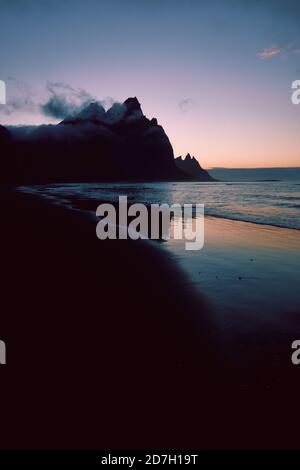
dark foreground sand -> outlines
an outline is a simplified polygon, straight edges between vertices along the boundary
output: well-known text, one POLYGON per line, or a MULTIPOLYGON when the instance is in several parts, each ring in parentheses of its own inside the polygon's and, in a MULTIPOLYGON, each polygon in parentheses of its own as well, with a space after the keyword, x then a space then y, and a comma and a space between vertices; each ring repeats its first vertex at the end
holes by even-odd
MULTIPOLYGON (((289 358, 268 370, 266 361, 256 367, 235 367, 222 352, 222 343, 216 348, 210 308, 200 293, 192 287, 169 255, 147 241, 99 241, 95 234, 95 221, 87 214, 56 207, 31 196, 2 190, 0 197, 1 217, 1 303, 0 336, 7 344, 7 364, 0 369, 1 417, 0 448, 195 448, 298 447, 298 406, 300 370, 290 364, 289 358), (259 378, 263 375, 272 386, 266 388, 259 378)), ((271 342, 260 339, 260 352, 254 357, 266 357, 271 342)))

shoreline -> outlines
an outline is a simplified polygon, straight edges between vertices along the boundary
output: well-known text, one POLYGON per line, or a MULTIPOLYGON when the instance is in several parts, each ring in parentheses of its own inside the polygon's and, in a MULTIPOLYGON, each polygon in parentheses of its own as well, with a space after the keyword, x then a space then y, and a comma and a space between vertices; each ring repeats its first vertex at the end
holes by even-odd
MULTIPOLYGON (((50 188, 57 187, 59 188, 62 184, 58 183, 56 184, 25 186, 20 186, 16 187, 16 191, 26 194, 30 194, 40 196, 45 199, 50 201, 57 200, 57 204, 67 207, 82 208, 85 210, 91 210, 94 214, 99 203, 111 203, 116 206, 118 202, 114 199, 106 199, 100 196, 97 200, 93 198, 88 198, 77 193, 73 194, 66 194, 52 195, 48 192, 43 192, 43 190, 50 188), (38 192, 41 188, 42 192, 38 192)), ((273 223, 246 219, 244 218, 238 218, 233 215, 218 214, 210 212, 211 213, 205 213, 205 217, 209 217, 239 222, 243 222, 251 224, 293 230, 300 231, 300 227, 284 225, 279 223, 271 222, 273 223)), ((254 182, 239 183, 235 182, 229 183, 220 181, 220 185, 224 185, 257 184, 254 182)), ((212 183, 190 181, 187 183, 196 183, 197 185, 210 186, 212 183)), ((101 190, 101 184, 118 184, 115 182, 109 183, 82 183, 85 184, 94 184, 99 185, 99 189, 101 190)), ((140 200, 136 200, 133 202, 143 203, 147 206, 150 205, 149 200, 147 203, 140 200)), ((137 184, 134 182, 129 182, 126 184, 137 184)), ((161 203, 161 201, 152 201, 156 203, 161 203)), ((77 187, 78 190, 78 184, 74 183, 77 187)), ((122 182, 121 185, 126 183, 122 182)))

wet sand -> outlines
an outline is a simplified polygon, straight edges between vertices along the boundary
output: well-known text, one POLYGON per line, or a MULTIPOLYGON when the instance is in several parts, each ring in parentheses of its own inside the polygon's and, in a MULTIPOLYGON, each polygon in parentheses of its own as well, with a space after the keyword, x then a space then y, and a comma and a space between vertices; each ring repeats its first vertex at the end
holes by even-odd
MULTIPOLYGON (((205 217, 205 242, 202 250, 193 252, 185 250, 182 241, 168 241, 164 246, 186 275, 188 286, 204 294, 210 307, 210 344, 220 355, 219 365, 223 359, 225 369, 231 368, 232 373, 236 378, 242 394, 253 393, 253 406, 265 395, 274 401, 274 418, 289 404, 292 408, 294 393, 299 392, 300 382, 300 366, 294 366, 291 362, 292 349, 291 345, 294 340, 300 338, 300 292, 299 288, 300 270, 300 231, 211 217, 205 217)), ((290 430, 285 427, 286 436, 282 438, 282 443, 292 439, 290 430)), ((284 428, 277 428, 278 436, 282 436, 284 428)), ((257 415, 258 425, 264 422, 257 415)))
MULTIPOLYGON (((28 195, 2 190, 0 201, 2 219, 1 242, 1 337, 7 344, 7 365, 1 369, 1 400, 4 405, 1 414, 1 448, 200 448, 252 448, 297 447, 298 440, 291 421, 297 429, 297 403, 300 369, 292 365, 290 359, 290 337, 277 328, 274 336, 269 328, 261 328, 259 334, 243 333, 244 343, 232 333, 230 342, 222 339, 222 328, 216 328, 216 305, 210 299, 223 299, 215 284, 208 290, 209 275, 200 287, 180 265, 180 258, 159 245, 144 241, 115 240, 99 241, 95 234, 95 220, 84 212, 64 209, 28 195), (268 361, 275 353, 278 361, 268 361), (237 361, 242 349, 243 360, 237 361), (210 294, 215 289, 215 297, 210 294)), ((290 319, 297 338, 299 323, 295 313, 290 319)))
MULTIPOLYGON (((282 328, 288 322, 289 318, 296 319, 298 314, 300 319, 300 292, 298 287, 300 275, 300 231, 244 222, 211 217, 207 216, 205 220, 205 239, 203 249, 198 251, 186 251, 182 241, 171 240, 164 244, 172 256, 187 275, 191 286, 206 295, 214 312, 215 327, 222 330, 228 328, 250 328, 250 323, 255 328, 268 324, 271 326, 277 324, 282 328)), ((300 321, 297 329, 300 336, 300 321)))

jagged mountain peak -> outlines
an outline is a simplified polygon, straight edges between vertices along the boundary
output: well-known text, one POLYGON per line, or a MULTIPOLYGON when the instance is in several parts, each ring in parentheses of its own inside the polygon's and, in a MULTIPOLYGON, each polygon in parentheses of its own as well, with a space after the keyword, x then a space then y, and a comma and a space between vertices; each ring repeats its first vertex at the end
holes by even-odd
POLYGON ((196 158, 192 156, 188 153, 185 158, 179 157, 175 159, 176 164, 178 168, 185 172, 189 175, 193 177, 202 179, 204 181, 210 181, 214 179, 209 175, 209 173, 202 169, 202 168, 199 162, 196 158))
POLYGON ((66 117, 60 124, 72 124, 81 123, 86 121, 96 123, 102 122, 105 116, 105 110, 100 102, 95 101, 89 103, 76 114, 66 117))
POLYGON ((198 160, 193 156, 192 157, 190 153, 189 152, 183 160, 182 157, 180 157, 181 159, 182 160, 189 164, 190 164, 196 167, 200 167, 202 170, 202 168, 198 160))
POLYGON ((144 115, 141 108, 141 105, 136 97, 130 97, 125 100, 123 104, 126 110, 125 115, 130 120, 137 120, 144 117, 144 115))
MULTIPOLYGON (((116 102, 106 111, 101 103, 96 101, 90 103, 73 116, 69 116, 62 121, 62 124, 76 124, 84 122, 90 122, 98 124, 111 125, 115 124, 126 118, 131 121, 144 117, 139 100, 135 97, 130 97, 125 100, 124 103, 118 103, 116 102)), ((156 124, 153 120, 152 125, 156 124)))
POLYGON ((124 101, 124 105, 126 105, 127 109, 130 111, 137 111, 141 110, 141 105, 138 100, 137 97, 129 97, 124 101))
POLYGON ((97 102, 91 102, 77 114, 76 118, 80 120, 91 120, 93 121, 102 120, 105 113, 105 110, 101 103, 97 102))

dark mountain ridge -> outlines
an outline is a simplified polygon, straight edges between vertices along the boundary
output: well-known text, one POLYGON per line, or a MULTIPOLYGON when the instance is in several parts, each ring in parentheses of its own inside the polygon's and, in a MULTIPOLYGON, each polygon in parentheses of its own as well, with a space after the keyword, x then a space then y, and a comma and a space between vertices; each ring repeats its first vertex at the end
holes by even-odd
POLYGON ((115 103, 107 112, 99 102, 91 103, 75 115, 67 117, 57 125, 23 126, 0 127, 0 147, 2 163, 1 183, 27 184, 57 182, 94 181, 124 181, 128 180, 143 181, 191 180, 192 177, 176 166, 172 146, 163 128, 158 124, 156 119, 149 120, 143 113, 139 102, 136 98, 129 98, 123 103, 115 103))

